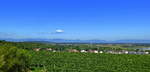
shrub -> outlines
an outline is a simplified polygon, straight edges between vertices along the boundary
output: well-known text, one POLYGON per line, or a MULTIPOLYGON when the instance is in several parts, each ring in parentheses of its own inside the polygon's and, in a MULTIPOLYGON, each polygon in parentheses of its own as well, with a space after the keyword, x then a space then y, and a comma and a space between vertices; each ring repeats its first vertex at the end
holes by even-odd
POLYGON ((28 70, 27 63, 28 65, 28 59, 26 54, 25 56, 25 51, 23 50, 18 49, 15 47, 8 44, 4 44, 6 45, 1 45, 0 48, 0 72, 27 72, 28 70))

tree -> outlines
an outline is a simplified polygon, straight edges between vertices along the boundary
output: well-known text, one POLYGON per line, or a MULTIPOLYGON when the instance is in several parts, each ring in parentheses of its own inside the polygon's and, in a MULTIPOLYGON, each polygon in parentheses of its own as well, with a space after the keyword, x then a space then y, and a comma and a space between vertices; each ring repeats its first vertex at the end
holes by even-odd
POLYGON ((5 44, 1 46, 0 47, 0 72, 27 72, 28 70, 28 65, 27 67, 28 61, 27 55, 25 55, 25 51, 17 48, 16 47, 11 45, 8 43, 5 44))

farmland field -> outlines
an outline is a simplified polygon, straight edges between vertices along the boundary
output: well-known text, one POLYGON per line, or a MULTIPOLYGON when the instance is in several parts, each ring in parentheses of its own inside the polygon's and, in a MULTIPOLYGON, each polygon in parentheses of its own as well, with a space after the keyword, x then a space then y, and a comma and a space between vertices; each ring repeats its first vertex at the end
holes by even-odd
POLYGON ((103 54, 85 53, 75 53, 59 52, 55 52, 57 53, 43 51, 37 52, 30 51, 29 53, 30 55, 30 68, 31 68, 33 72, 150 72, 150 55, 120 55, 114 54, 103 54))

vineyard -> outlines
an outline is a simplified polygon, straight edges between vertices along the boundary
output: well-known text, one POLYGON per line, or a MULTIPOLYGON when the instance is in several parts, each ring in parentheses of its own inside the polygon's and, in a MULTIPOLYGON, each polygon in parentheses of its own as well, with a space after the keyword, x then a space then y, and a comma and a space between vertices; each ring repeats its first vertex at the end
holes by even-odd
MULTIPOLYGON (((24 42, 22 43, 8 42, 4 41, 0 41, 0 72, 150 72, 150 54, 144 55, 122 54, 118 54, 92 53, 84 53, 76 52, 78 53, 68 52, 65 50, 69 49, 78 49, 76 50, 88 49, 88 45, 64 45, 53 45, 49 44, 33 43, 28 43, 24 42), (51 48, 55 50, 59 50, 56 52, 48 51, 45 49, 50 48, 51 48), (34 48, 40 48, 43 50, 38 51, 34 51, 34 48)), ((114 45, 110 45, 110 46, 108 49, 107 46, 102 49, 100 48, 102 47, 96 48, 95 44, 91 47, 89 47, 90 49, 94 48, 94 50, 96 49, 101 50, 106 49, 115 50, 120 50, 119 47, 115 49, 114 49, 114 45)))
POLYGON ((30 51, 29 53, 30 55, 30 67, 32 70, 32 72, 149 72, 150 70, 150 56, 148 55, 123 55, 103 54, 85 53, 75 53, 57 52, 55 53, 43 51, 37 52, 30 51))

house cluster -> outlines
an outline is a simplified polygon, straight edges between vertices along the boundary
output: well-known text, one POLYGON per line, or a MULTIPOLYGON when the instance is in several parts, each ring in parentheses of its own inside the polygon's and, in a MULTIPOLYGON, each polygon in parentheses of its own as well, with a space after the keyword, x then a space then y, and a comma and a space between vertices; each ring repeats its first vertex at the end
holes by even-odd
MULTIPOLYGON (((77 53, 81 52, 79 53, 101 53, 102 55, 102 53, 115 54, 150 54, 149 52, 141 51, 131 51, 123 50, 119 51, 111 50, 104 51, 92 50, 82 50, 72 49, 68 49, 67 52, 72 52, 77 53)), ((44 48, 46 49, 40 48, 36 48, 33 50, 37 51, 44 50, 54 52, 59 52, 61 51, 54 50, 51 48, 44 48)))
POLYGON ((69 49, 68 52, 75 52, 88 53, 103 53, 103 51, 93 50, 79 50, 73 49, 69 49))
POLYGON ((118 51, 114 51, 110 50, 112 51, 106 51, 106 53, 115 54, 149 54, 149 52, 141 51, 124 51, 126 50, 118 51))
POLYGON ((53 49, 51 48, 35 48, 32 50, 37 51, 45 50, 48 51, 53 51, 53 49))

